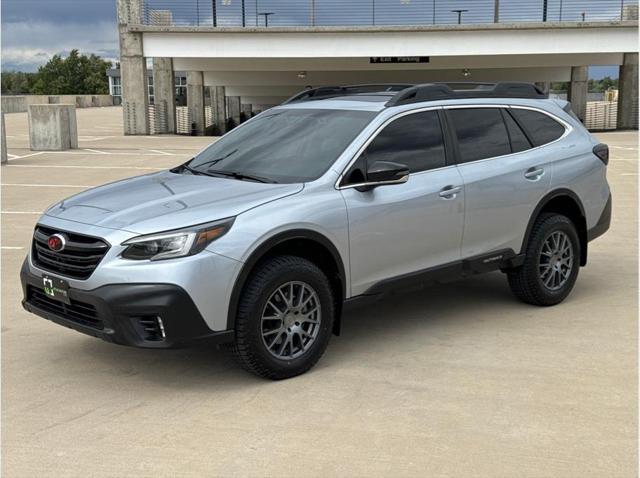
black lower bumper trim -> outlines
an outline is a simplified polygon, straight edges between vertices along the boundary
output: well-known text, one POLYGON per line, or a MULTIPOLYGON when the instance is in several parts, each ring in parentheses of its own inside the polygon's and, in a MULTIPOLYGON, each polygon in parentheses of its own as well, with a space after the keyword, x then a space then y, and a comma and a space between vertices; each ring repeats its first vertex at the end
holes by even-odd
POLYGON ((588 241, 592 241, 605 233, 610 227, 612 212, 612 198, 610 194, 604 209, 596 225, 592 228, 587 231, 587 237, 588 241))
POLYGON ((64 305, 46 297, 42 292, 42 278, 30 273, 26 260, 21 271, 21 280, 24 294, 23 307, 29 312, 80 332, 117 344, 148 348, 178 348, 202 342, 217 344, 233 341, 234 331, 213 332, 207 325, 187 292, 178 286, 169 284, 116 284, 103 286, 89 291, 70 288, 69 293, 70 305, 64 305))

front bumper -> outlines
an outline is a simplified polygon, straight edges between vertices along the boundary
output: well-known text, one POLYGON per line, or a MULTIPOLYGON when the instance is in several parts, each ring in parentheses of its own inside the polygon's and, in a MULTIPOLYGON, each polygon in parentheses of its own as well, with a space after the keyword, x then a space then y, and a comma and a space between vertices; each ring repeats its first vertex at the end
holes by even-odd
POLYGON ((155 283, 151 284, 115 284, 105 285, 91 290, 69 289, 70 306, 47 297, 43 293, 42 278, 32 273, 26 260, 21 270, 21 279, 24 297, 22 304, 27 311, 39 316, 83 333, 117 344, 149 348, 174 348, 201 342, 216 344, 233 341, 233 331, 214 332, 208 327, 187 291, 176 285, 155 283))

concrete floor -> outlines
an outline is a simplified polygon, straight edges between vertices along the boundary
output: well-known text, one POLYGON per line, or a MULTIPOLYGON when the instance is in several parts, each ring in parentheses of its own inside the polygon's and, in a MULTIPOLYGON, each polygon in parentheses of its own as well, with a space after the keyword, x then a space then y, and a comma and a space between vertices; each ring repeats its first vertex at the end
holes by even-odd
POLYGON ((112 345, 80 334, 23 312, 18 274, 38 214, 50 203, 90 186, 178 164, 206 145, 209 139, 184 137, 122 137, 119 108, 78 110, 80 151, 31 155, 27 145, 26 114, 6 115, 10 165, 2 167, 2 468, 3 477, 64 476, 276 476, 637 477, 637 407, 638 307, 637 216, 638 146, 636 133, 598 134, 612 149, 608 175, 614 194, 613 226, 607 235, 591 244, 589 266, 581 270, 576 288, 566 302, 554 308, 536 308, 517 302, 510 294, 503 274, 495 273, 420 292, 402 294, 345 316, 343 335, 333 339, 323 359, 309 374, 283 382, 265 382, 238 369, 222 352, 205 348, 173 351, 140 350, 112 345))

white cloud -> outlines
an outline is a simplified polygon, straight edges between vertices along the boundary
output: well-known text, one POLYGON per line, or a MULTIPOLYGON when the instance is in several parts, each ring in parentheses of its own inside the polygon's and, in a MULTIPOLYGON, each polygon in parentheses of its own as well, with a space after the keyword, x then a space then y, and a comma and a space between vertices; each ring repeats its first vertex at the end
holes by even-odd
POLYGON ((39 66, 45 63, 55 54, 66 54, 71 50, 75 48, 86 54, 94 53, 112 61, 118 56, 118 49, 117 26, 113 23, 104 21, 96 23, 64 23, 42 22, 15 22, 2 24, 2 70, 11 70, 34 71, 39 66))

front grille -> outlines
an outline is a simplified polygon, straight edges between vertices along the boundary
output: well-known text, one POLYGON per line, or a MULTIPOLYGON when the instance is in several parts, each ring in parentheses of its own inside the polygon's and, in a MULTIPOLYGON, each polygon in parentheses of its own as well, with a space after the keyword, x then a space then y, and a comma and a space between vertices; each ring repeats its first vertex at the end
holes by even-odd
POLYGON ((32 249, 32 260, 35 265, 42 269, 77 279, 86 279, 90 276, 109 249, 109 245, 103 240, 93 237, 53 229, 41 226, 37 226, 34 232, 34 237, 32 249), (65 246, 63 250, 58 252, 52 251, 48 246, 48 238, 54 234, 61 234, 65 239, 65 246))
POLYGON ((77 323, 103 331, 104 326, 103 321, 99 318, 95 307, 90 304, 72 299, 70 304, 66 304, 62 302, 55 300, 46 295, 42 290, 29 286, 27 292, 27 302, 32 305, 40 309, 54 314, 77 323))

